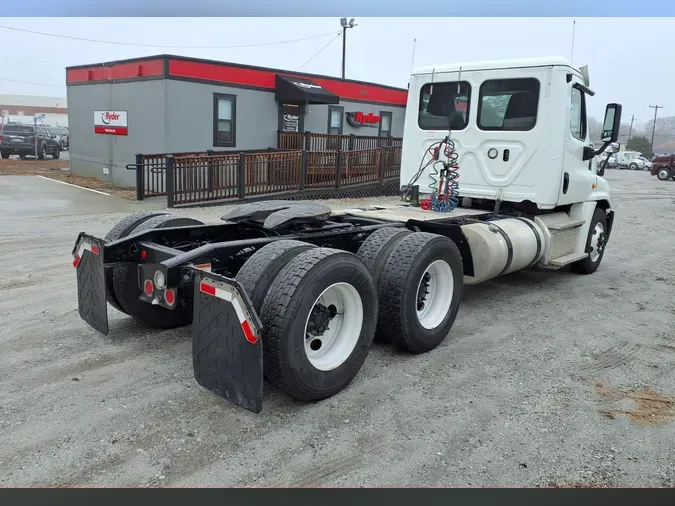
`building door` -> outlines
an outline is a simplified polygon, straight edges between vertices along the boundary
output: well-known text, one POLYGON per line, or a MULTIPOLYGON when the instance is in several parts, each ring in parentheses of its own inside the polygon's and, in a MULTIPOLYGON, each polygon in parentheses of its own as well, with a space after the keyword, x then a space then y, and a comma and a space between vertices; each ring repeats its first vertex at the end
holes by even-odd
MULTIPOLYGON (((328 113, 328 118, 327 133, 332 136, 341 135, 343 134, 343 128, 344 108, 339 106, 329 106, 328 113)), ((342 139, 338 137, 328 137, 326 144, 326 149, 332 151, 340 150, 342 146, 342 139)))
POLYGON ((303 149, 303 140, 301 135, 304 131, 304 116, 302 106, 299 104, 279 103, 279 122, 278 129, 279 133, 278 144, 278 148, 289 149, 303 149))

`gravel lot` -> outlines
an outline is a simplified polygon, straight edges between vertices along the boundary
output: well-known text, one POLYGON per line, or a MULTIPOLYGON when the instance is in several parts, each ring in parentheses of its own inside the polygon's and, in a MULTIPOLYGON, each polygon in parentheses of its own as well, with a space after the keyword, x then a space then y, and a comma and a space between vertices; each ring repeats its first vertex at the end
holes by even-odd
MULTIPOLYGON (((675 182, 661 182, 644 172, 607 171, 615 190, 616 227, 600 270, 591 277, 566 272, 524 271, 468 289, 452 332, 441 348, 416 357, 376 344, 355 381, 340 395, 320 403, 302 405, 266 387, 264 413, 255 416, 199 388, 192 376, 189 328, 163 332, 149 331, 109 308, 111 335, 103 338, 78 317, 71 247, 81 229, 102 236, 126 213, 75 214, 53 211, 0 215, 0 371, 0 486, 82 485, 87 486, 540 486, 591 485, 648 486, 675 485, 675 305, 675 271, 672 266, 675 182)), ((215 221, 224 209, 212 207, 179 212, 215 221)))

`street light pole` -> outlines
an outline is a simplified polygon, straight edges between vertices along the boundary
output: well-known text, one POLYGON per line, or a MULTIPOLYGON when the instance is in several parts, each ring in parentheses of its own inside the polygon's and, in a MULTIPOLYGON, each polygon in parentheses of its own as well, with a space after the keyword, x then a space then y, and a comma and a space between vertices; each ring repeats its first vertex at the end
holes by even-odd
POLYGON ((663 106, 653 105, 648 106, 655 109, 654 117, 652 133, 651 142, 651 150, 653 156, 654 154, 654 140, 656 123, 657 113, 659 108, 663 108, 663 106))
POLYGON ((346 61, 346 33, 348 28, 352 28, 357 25, 354 24, 354 17, 348 23, 346 18, 341 18, 340 22, 343 30, 342 37, 343 37, 342 52, 342 74, 341 72, 342 79, 345 79, 346 61))
POLYGON ((629 131, 627 142, 629 142, 631 138, 632 130, 634 119, 634 115, 631 116, 631 121, 629 131))

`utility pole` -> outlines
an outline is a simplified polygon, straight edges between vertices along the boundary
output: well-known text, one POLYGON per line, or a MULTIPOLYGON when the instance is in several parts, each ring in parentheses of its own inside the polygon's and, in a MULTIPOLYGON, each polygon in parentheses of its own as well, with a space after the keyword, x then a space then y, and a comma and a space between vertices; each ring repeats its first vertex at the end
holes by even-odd
POLYGON ((631 138, 632 130, 634 119, 634 115, 631 116, 631 121, 629 131, 627 142, 629 142, 631 138))
POLYGON ((343 30, 342 36, 343 40, 342 55, 342 79, 345 79, 346 57, 346 32, 348 28, 352 28, 357 25, 354 24, 354 17, 348 23, 346 18, 341 18, 340 22, 343 30))
POLYGON ((657 115, 658 109, 663 108, 663 106, 655 105, 650 105, 649 107, 654 109, 655 110, 654 117, 652 133, 651 142, 651 147, 652 155, 654 155, 654 141, 656 122, 657 115))
POLYGON ((572 34, 571 51, 570 59, 570 63, 573 63, 574 49, 575 41, 576 21, 577 20, 573 20, 572 34))

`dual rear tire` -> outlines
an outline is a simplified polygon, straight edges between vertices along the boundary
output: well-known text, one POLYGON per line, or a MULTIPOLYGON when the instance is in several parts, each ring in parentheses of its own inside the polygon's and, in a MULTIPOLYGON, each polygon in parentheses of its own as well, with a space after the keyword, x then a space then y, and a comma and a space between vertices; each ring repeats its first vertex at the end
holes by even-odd
POLYGON ((447 336, 457 315, 463 287, 463 269, 460 253, 450 239, 435 234, 413 233, 404 229, 386 227, 368 236, 356 255, 343 251, 318 247, 297 241, 279 240, 259 250, 244 265, 236 277, 249 295, 254 308, 261 318, 265 377, 278 389, 300 400, 313 401, 333 396, 347 386, 362 367, 377 333, 379 341, 391 343, 410 352, 421 353, 435 349, 447 336))

